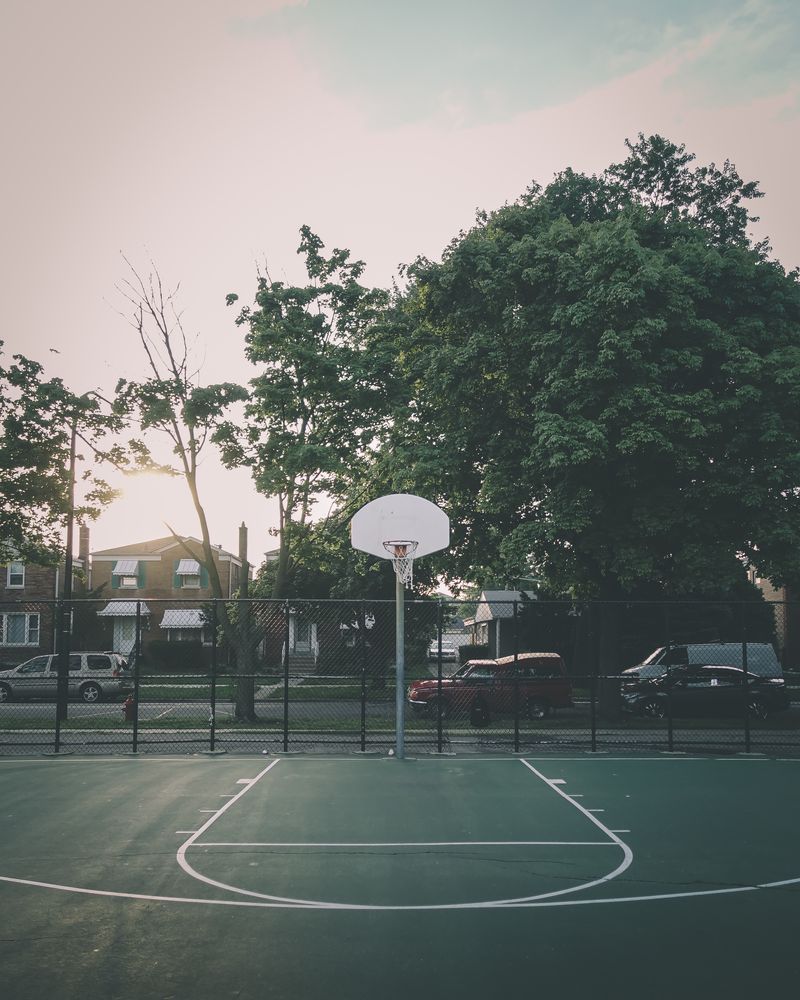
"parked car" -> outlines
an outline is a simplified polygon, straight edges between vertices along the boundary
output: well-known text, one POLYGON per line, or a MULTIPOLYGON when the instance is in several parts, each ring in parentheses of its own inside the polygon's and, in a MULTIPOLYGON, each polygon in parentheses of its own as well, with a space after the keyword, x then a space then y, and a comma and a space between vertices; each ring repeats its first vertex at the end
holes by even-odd
MULTIPOLYGON (((69 655, 68 676, 68 694, 90 704, 131 692, 133 688, 132 672, 123 656, 112 652, 76 652, 69 655)), ((13 669, 0 672, 0 703, 14 699, 55 698, 57 691, 58 655, 40 655, 22 663, 13 669)))
MULTIPOLYGON (((441 648, 441 656, 443 661, 455 661, 458 657, 458 653, 457 648, 454 643, 450 642, 442 641, 441 648)), ((434 640, 430 645, 428 651, 428 656, 429 660, 437 661, 439 654, 439 645, 438 640, 434 640)))
POLYGON ((715 643, 701 643, 679 644, 658 648, 639 664, 622 671, 622 688, 630 688, 639 680, 647 680, 658 676, 675 667, 694 665, 701 666, 727 666, 744 669, 744 644, 747 654, 747 672, 765 678, 783 676, 781 665, 772 645, 768 643, 719 642, 715 643))
POLYGON ((774 712, 790 708, 790 698, 783 678, 754 676, 736 667, 716 666, 685 666, 671 668, 669 672, 649 679, 641 679, 634 688, 622 691, 623 708, 627 711, 653 718, 665 718, 671 711, 672 717, 742 716, 746 704, 749 715, 763 720, 774 712))
POLYGON ((513 715, 517 704, 521 715, 533 719, 544 719, 552 709, 572 706, 572 689, 560 654, 527 652, 514 657, 507 656, 494 660, 470 660, 441 682, 441 697, 438 679, 414 681, 407 690, 407 701, 414 712, 436 718, 461 715, 468 716, 474 725, 487 724, 493 715, 513 715))

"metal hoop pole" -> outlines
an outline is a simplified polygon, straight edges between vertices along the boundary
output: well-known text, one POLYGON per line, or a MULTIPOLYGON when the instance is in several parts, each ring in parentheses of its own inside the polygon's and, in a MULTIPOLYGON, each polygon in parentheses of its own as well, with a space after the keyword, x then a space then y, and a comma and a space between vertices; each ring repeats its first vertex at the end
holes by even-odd
POLYGON ((396 580, 396 746, 395 751, 398 759, 404 759, 404 602, 404 585, 398 576, 396 580))

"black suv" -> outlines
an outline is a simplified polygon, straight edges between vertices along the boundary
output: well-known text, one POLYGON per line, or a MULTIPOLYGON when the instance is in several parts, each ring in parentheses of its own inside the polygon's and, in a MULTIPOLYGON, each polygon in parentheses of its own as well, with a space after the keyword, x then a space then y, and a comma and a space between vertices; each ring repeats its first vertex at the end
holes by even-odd
POLYGON ((673 717, 743 716, 745 706, 752 717, 764 719, 774 712, 790 708, 790 699, 783 678, 753 676, 736 667, 718 666, 686 666, 670 668, 669 672, 656 677, 641 680, 622 690, 623 710, 654 718, 663 718, 671 713, 673 717))

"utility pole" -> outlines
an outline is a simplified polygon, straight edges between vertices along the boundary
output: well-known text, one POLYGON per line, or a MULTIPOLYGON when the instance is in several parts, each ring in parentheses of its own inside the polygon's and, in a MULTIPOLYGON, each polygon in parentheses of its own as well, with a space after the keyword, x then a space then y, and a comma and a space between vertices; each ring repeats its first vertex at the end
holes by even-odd
POLYGON ((71 638, 73 567, 74 499, 75 487, 76 443, 77 435, 78 413, 74 413, 71 424, 66 539, 66 546, 62 597, 58 612, 57 721, 67 720, 68 710, 68 673, 71 638))

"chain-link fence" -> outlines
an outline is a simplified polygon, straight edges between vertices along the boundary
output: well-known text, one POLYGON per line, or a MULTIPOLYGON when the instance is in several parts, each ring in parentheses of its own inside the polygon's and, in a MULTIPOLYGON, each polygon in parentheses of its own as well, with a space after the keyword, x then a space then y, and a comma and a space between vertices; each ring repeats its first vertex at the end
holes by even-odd
POLYGON ((620 603, 487 600, 482 602, 406 601, 403 688, 397 713, 395 602, 358 601, 169 601, 146 598, 138 600, 0 603, 0 753, 62 752, 386 752, 401 740, 408 752, 552 751, 774 752, 800 751, 800 606, 769 602, 620 603))

